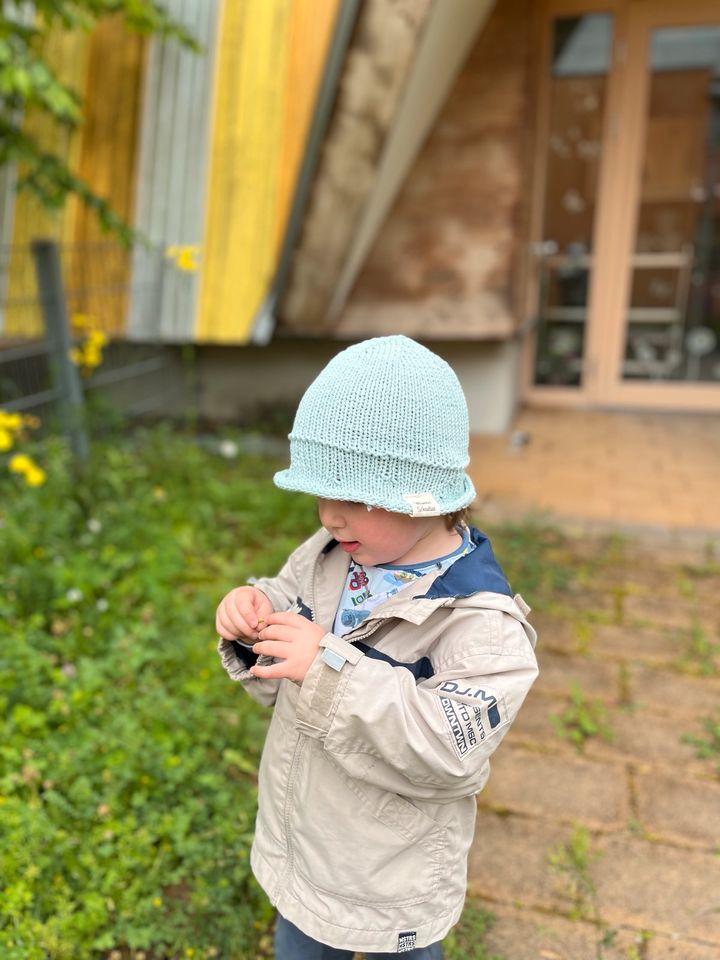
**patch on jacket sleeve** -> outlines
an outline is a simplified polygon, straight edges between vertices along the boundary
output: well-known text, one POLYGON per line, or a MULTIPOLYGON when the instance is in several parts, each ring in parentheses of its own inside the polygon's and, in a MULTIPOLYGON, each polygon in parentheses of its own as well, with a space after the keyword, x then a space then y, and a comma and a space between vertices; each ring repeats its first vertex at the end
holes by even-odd
POLYGON ((504 717, 504 705, 493 696, 478 704, 471 704, 444 697, 438 697, 439 707, 449 727, 454 748, 459 758, 462 759, 485 741, 497 727, 503 725, 504 717))
POLYGON ((397 953, 400 953, 412 951, 415 947, 416 941, 416 931, 410 932, 402 932, 398 934, 398 946, 397 953))

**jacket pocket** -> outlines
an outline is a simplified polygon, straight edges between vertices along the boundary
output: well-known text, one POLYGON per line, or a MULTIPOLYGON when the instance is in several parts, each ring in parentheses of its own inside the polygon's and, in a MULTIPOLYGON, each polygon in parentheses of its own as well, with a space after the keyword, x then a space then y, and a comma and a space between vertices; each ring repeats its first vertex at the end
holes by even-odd
POLYGON ((419 903, 429 899, 438 887, 444 864, 446 837, 443 828, 407 799, 347 776, 315 744, 308 752, 296 786, 290 833, 295 871, 304 883, 335 899, 387 908, 419 903))

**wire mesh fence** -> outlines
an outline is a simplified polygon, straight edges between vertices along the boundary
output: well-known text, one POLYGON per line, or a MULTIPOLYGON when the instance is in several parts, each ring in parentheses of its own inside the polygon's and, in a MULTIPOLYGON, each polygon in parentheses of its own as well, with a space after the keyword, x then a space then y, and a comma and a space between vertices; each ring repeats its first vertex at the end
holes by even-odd
POLYGON ((147 415, 158 409, 188 409, 191 401, 188 378, 177 361, 177 350, 152 337, 152 317, 146 326, 151 338, 138 338, 138 303, 151 310, 163 292, 152 279, 161 276, 155 268, 139 272, 130 268, 141 259, 152 266, 161 259, 157 250, 128 251, 114 243, 102 243, 61 246, 50 241, 35 241, 30 246, 0 248, 0 408, 10 412, 33 412, 50 428, 71 432, 83 428, 85 400, 98 393, 128 416, 147 415), (132 311, 135 332, 128 331, 128 319, 132 311))

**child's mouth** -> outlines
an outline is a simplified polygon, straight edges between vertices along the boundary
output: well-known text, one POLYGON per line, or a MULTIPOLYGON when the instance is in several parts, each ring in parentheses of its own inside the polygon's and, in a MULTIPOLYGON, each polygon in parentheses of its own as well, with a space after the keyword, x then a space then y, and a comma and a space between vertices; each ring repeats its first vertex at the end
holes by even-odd
POLYGON ((360 546, 360 541, 340 541, 339 545, 340 545, 343 550, 348 553, 351 553, 355 550, 360 546))

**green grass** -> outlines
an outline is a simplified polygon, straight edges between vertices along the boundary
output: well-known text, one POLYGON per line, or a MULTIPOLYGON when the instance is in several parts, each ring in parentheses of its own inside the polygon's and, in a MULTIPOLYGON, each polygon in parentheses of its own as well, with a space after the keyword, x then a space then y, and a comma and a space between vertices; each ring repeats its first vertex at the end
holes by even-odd
POLYGON ((96 445, 88 469, 77 475, 62 445, 50 441, 31 451, 49 474, 46 485, 32 490, 10 475, 1 475, 0 544, 4 578, 0 595, 0 868, 4 886, 0 909, 0 955, 6 960, 103 957, 113 949, 152 951, 153 957, 256 957, 272 914, 251 876, 248 861, 255 807, 256 769, 268 715, 226 680, 215 656, 214 609, 222 593, 251 574, 275 571, 295 543, 316 527, 314 505, 309 499, 285 497, 269 483, 274 464, 260 460, 226 461, 165 430, 157 429, 96 445))
MULTIPOLYGON (((61 960, 217 958, 247 960, 268 956, 272 911, 251 875, 248 861, 256 802, 256 770, 269 714, 228 681, 215 655, 214 610, 222 594, 251 575, 275 573, 292 548, 317 527, 314 500, 277 491, 270 480, 278 464, 259 457, 224 458, 167 428, 129 431, 94 443, 91 462, 78 472, 61 443, 49 438, 29 450, 48 475, 43 487, 29 488, 17 477, 0 470, 0 724, 0 956, 5 960, 61 960)), ((544 527, 512 527, 495 530, 496 549, 514 584, 532 602, 547 603, 573 579, 560 536, 544 527)), ((471 908, 448 942, 448 957, 487 958, 481 940, 490 916, 471 908)))

